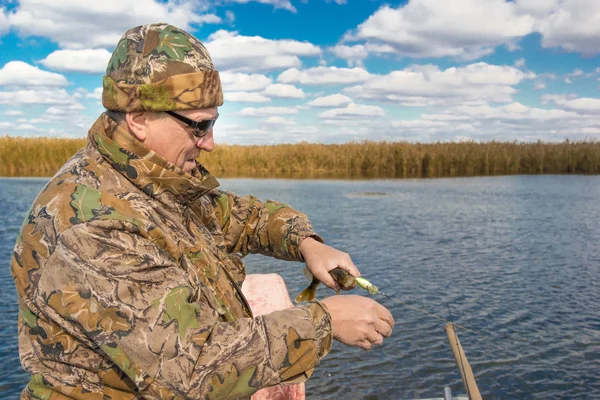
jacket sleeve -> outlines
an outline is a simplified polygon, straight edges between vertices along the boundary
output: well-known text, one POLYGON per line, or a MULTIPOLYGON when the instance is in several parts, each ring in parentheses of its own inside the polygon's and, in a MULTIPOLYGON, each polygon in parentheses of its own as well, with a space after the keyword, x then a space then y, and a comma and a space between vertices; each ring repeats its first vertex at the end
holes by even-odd
POLYGON ((71 227, 60 236, 55 251, 48 260, 40 277, 36 301, 46 314, 87 343, 92 342, 95 349, 109 359, 133 381, 145 398, 156 399, 179 397, 189 399, 231 399, 249 396, 258 389, 284 382, 302 382, 310 376, 313 369, 331 348, 330 316, 322 303, 316 302, 254 318, 247 318, 228 323, 221 320, 217 311, 212 306, 205 287, 190 285, 189 271, 184 271, 171 256, 151 239, 140 235, 135 226, 121 221, 119 229, 115 229, 115 221, 95 221, 71 227))
POLYGON ((299 245, 306 237, 312 237, 323 243, 323 238, 316 234, 306 215, 293 209, 289 205, 269 200, 263 203, 254 196, 238 196, 233 193, 225 191, 217 191, 215 213, 223 231, 226 245, 229 252, 238 252, 245 256, 249 253, 259 253, 285 260, 296 261, 303 261, 303 257, 299 251, 299 245))

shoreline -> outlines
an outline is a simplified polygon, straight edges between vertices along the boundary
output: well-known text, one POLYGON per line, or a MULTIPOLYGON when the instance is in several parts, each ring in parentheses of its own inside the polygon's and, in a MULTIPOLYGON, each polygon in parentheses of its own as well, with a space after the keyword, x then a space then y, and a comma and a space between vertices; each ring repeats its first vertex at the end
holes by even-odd
MULTIPOLYGON (((218 180, 232 180, 236 179, 243 180, 278 180, 291 181, 289 180, 304 181, 310 180, 319 181, 394 181, 423 180, 427 181, 438 180, 474 178, 496 178, 518 176, 560 176, 589 177, 600 176, 600 173, 518 173, 514 174, 476 175, 433 176, 395 177, 378 176, 368 177, 318 176, 254 176, 250 175, 240 176, 222 176, 215 174, 210 174, 218 180)), ((4 176, 0 175, 0 180, 50 180, 54 176, 4 176)))

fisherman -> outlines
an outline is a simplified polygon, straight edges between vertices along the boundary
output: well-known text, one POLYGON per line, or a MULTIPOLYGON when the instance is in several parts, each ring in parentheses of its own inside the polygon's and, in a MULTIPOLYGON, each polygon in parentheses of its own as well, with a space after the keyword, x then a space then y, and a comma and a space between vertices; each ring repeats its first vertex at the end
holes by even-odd
POLYGON ((19 348, 22 365, 32 376, 21 398, 151 398, 155 399, 188 398, 232 399, 248 397, 260 388, 307 380, 335 340, 367 350, 390 335, 394 322, 388 310, 368 297, 349 295, 336 295, 254 318, 240 287, 246 276, 242 258, 249 253, 258 253, 284 260, 303 261, 314 276, 333 289, 338 287, 327 272, 339 266, 356 276, 361 275, 347 254, 324 244, 305 215, 283 204, 218 190, 218 181, 196 160, 201 151, 213 151, 213 130, 223 98, 219 76, 203 43, 181 29, 163 23, 139 26, 128 30, 117 44, 103 78, 103 105, 107 109, 90 128, 87 145, 66 162, 39 194, 26 217, 15 247, 11 268, 19 296, 19 348))

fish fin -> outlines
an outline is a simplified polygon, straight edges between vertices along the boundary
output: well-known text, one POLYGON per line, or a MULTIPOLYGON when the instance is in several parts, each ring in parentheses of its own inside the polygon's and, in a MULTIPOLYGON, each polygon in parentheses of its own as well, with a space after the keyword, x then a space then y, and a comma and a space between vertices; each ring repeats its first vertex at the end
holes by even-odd
POLYGON ((307 279, 307 280, 311 281, 315 278, 314 277, 310 271, 309 271, 308 267, 305 266, 303 270, 303 274, 307 279))
POLYGON ((313 280, 309 286, 305 289, 296 297, 295 302, 298 303, 303 302, 307 302, 312 300, 315 298, 316 292, 317 286, 318 288, 319 281, 315 279, 313 279, 313 280))

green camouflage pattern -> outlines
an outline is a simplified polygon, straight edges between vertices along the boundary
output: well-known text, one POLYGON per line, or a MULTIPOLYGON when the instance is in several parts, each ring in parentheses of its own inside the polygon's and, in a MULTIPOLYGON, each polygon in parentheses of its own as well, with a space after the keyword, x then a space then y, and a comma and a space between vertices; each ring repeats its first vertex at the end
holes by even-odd
POLYGON ((109 61, 103 81, 103 104, 107 109, 123 111, 162 111, 217 107, 223 105, 223 97, 219 74, 215 69, 207 49, 197 38, 180 29, 165 23, 138 26, 128 30, 119 41, 109 61))
POLYGON ((305 215, 283 204, 217 190, 218 182, 199 164, 189 174, 168 163, 103 114, 90 129, 88 145, 69 160, 41 191, 27 214, 15 246, 11 266, 19 299, 19 348, 22 365, 33 377, 22 393, 22 399, 199 399, 226 399, 247 398, 260 388, 288 382, 304 382, 332 346, 330 315, 318 301, 254 318, 240 289, 246 271, 241 258, 250 253, 259 253, 285 260, 303 260, 297 246, 307 236, 318 238, 305 215))

